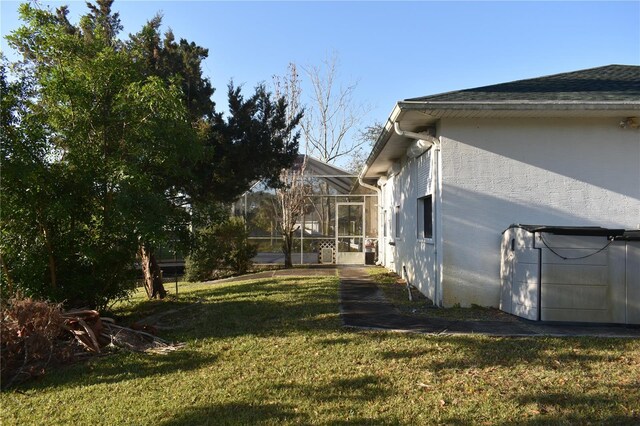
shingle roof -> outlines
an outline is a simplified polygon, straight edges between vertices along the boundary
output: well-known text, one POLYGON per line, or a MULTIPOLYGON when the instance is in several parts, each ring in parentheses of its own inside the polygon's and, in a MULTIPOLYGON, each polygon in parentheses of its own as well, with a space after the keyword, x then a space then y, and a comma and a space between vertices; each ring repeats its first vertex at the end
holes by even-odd
POLYGON ((601 67, 499 84, 409 99, 407 101, 445 102, 504 101, 572 101, 584 102, 615 101, 640 101, 640 66, 626 65, 610 65, 601 67))

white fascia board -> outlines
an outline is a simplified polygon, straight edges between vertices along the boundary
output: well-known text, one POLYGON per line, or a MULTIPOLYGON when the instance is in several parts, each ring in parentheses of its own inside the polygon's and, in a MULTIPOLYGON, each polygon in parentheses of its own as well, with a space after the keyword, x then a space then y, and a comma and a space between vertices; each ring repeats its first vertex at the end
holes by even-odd
POLYGON ((382 131, 374 144, 371 152, 365 163, 363 169, 359 175, 360 179, 366 178, 366 174, 372 164, 373 164, 393 133, 394 133, 394 124, 400 117, 403 112, 400 106, 400 101, 394 107, 389 116, 384 126, 382 131))
POLYGON ((461 102, 439 101, 400 101, 397 105, 400 109, 405 110, 439 111, 448 110, 469 110, 474 111, 483 110, 524 111, 541 110, 572 111, 587 110, 591 111, 595 110, 610 111, 635 111, 640 112, 640 102, 634 101, 601 101, 595 102, 573 101, 473 101, 461 102))

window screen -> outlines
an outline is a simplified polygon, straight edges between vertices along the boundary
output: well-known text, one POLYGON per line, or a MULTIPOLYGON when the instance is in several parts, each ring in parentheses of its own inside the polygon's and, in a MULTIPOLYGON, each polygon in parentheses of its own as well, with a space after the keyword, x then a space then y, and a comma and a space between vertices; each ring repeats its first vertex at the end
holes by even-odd
POLYGON ((432 183, 431 150, 428 150, 416 159, 417 165, 416 163, 417 172, 416 176, 417 180, 416 189, 418 198, 426 195, 432 193, 432 183))

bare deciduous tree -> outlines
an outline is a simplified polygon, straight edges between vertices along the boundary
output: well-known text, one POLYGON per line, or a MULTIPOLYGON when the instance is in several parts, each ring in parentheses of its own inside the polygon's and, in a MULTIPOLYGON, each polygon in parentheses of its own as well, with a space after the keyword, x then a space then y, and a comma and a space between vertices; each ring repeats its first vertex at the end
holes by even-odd
MULTIPOLYGON (((276 189, 276 198, 277 206, 273 206, 278 216, 278 230, 282 236, 283 240, 283 252, 285 256, 285 268, 292 267, 293 236, 296 229, 296 225, 304 209, 307 193, 304 178, 304 172, 306 164, 306 156, 304 157, 299 157, 300 161, 291 168, 283 170, 280 177, 282 187, 276 189)), ((300 231, 305 232, 302 228, 300 231)))
POLYGON ((274 75, 273 78, 274 94, 277 99, 284 98, 287 104, 286 115, 287 123, 290 123, 299 118, 304 111, 300 102, 301 91, 299 75, 295 63, 289 63, 288 68, 288 75, 282 76, 274 75))
POLYGON ((346 170, 356 174, 360 172, 364 166, 370 152, 382 131, 384 127, 383 122, 376 121, 372 124, 368 125, 358 131, 357 141, 362 142, 359 149, 353 151, 350 157, 349 161, 345 167, 346 170))
MULTIPOLYGON (((293 236, 296 224, 304 209, 305 199, 307 194, 304 179, 304 172, 306 164, 306 157, 299 156, 297 161, 291 168, 282 170, 280 177, 280 186, 275 189, 274 209, 277 219, 277 229, 283 240, 282 248, 285 258, 285 268, 292 267, 293 236)), ((274 92, 277 98, 283 97, 287 103, 286 119, 288 123, 301 118, 303 112, 300 102, 301 87, 296 63, 289 63, 287 76, 273 76, 274 92)))
POLYGON ((338 77, 338 55, 334 52, 331 56, 326 58, 320 66, 309 66, 304 68, 312 89, 302 124, 307 153, 326 163, 331 163, 358 150, 367 142, 358 138, 351 140, 347 137, 350 131, 359 125, 363 116, 369 112, 370 108, 356 101, 354 96, 358 83, 352 82, 342 85, 338 77))

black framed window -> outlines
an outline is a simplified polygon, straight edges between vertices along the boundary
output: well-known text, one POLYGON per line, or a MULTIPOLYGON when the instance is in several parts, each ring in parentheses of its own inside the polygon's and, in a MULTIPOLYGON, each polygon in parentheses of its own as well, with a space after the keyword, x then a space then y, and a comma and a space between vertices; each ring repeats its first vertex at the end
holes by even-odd
POLYGON ((433 208, 432 195, 428 195, 424 197, 418 198, 418 238, 433 238, 433 208))

